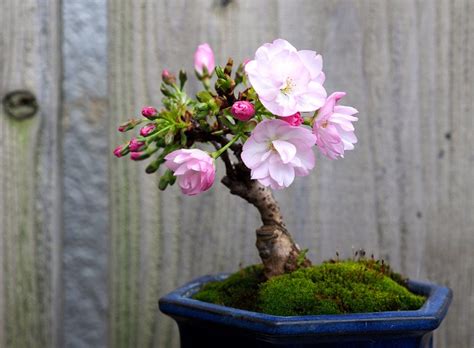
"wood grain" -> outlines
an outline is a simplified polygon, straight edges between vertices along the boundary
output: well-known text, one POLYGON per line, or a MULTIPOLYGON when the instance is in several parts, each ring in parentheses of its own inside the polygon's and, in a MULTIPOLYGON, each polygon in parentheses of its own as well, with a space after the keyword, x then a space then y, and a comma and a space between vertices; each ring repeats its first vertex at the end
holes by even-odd
POLYGON ((0 112, 0 296, 0 347, 10 347, 57 346, 57 336, 60 317, 60 249, 61 243, 60 226, 61 212, 60 208, 59 121, 60 52, 59 48, 60 22, 58 1, 8 1, 2 1, 0 14, 0 98, 15 90, 28 90, 36 96, 40 109, 36 115, 29 119, 19 120, 9 117, 2 108, 0 112))

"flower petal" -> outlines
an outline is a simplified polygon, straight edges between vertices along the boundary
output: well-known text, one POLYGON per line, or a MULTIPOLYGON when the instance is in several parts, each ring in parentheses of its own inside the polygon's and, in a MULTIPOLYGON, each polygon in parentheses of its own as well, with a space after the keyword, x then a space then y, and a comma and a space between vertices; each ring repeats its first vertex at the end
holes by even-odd
POLYGON ((280 140, 273 140, 272 143, 275 149, 276 149, 280 156, 281 160, 285 164, 289 162, 295 157, 296 153, 296 147, 292 144, 286 141, 280 140))

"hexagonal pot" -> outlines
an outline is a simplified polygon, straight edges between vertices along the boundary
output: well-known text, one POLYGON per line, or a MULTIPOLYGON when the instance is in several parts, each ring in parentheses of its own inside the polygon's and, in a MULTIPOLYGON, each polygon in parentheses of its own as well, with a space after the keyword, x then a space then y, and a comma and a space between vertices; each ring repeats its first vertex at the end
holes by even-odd
POLYGON ((236 347, 243 348, 266 347, 317 348, 364 348, 368 347, 401 348, 427 348, 433 346, 433 332, 440 324, 446 314, 452 298, 452 291, 448 288, 430 283, 410 280, 408 286, 415 293, 427 296, 426 302, 419 310, 335 315, 296 316, 289 317, 277 316, 253 312, 202 302, 191 298, 205 283, 225 279, 229 274, 200 277, 161 298, 159 302, 160 310, 174 319, 178 324, 182 348, 211 348, 215 347, 230 348, 236 347))

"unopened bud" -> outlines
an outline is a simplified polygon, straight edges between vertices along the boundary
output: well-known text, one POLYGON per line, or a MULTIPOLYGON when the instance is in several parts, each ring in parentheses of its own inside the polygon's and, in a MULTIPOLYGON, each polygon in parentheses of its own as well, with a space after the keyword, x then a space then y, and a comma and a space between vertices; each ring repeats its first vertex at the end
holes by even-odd
POLYGON ((165 84, 170 85, 176 84, 176 77, 166 69, 165 68, 162 72, 162 79, 165 84))
POLYGON ((156 172, 159 169, 160 165, 164 163, 166 161, 162 158, 158 158, 152 162, 146 167, 145 171, 148 175, 149 174, 156 172))
POLYGON ((184 70, 180 70, 179 73, 180 89, 182 90, 187 80, 187 75, 185 71, 184 70))
POLYGON ((144 137, 146 137, 153 133, 156 129, 156 125, 152 123, 149 123, 140 129, 140 135, 144 137))
POLYGON ((125 132, 132 129, 137 125, 141 123, 141 120, 133 119, 131 119, 126 122, 122 124, 118 127, 118 131, 123 132, 125 132))
POLYGON ((212 75, 212 71, 214 70, 215 64, 214 54, 209 44, 206 43, 199 45, 195 52, 194 57, 194 66, 197 73, 202 76, 207 76, 212 75))
POLYGON ((176 180, 176 178, 171 170, 168 169, 159 180, 159 189, 161 190, 165 190, 168 185, 173 185, 176 180))
POLYGON ((130 156, 131 160, 138 161, 146 158, 149 156, 144 152, 132 152, 130 156))
POLYGON ((304 119, 303 118, 299 112, 289 116, 284 117, 280 117, 280 119, 288 123, 293 126, 299 126, 303 123, 304 119))
POLYGON ((255 114, 255 109, 253 104, 247 101, 237 101, 232 105, 231 112, 234 117, 239 120, 244 122, 250 120, 255 114))
POLYGON ((145 149, 146 147, 146 146, 145 142, 137 140, 136 138, 132 138, 129 144, 130 152, 135 153, 135 152, 139 152, 145 149))
POLYGON ((122 157, 122 145, 119 145, 121 146, 116 147, 113 152, 115 156, 119 158, 122 157))
POLYGON ((141 112, 143 116, 149 119, 154 119, 157 117, 158 113, 157 109, 153 107, 149 106, 145 107, 143 107, 141 112))
POLYGON ((235 81, 233 80, 229 77, 225 78, 218 78, 215 84, 216 91, 221 95, 229 93, 234 89, 235 85, 235 81))
POLYGON ((120 145, 115 148, 113 152, 115 156, 119 158, 129 153, 129 148, 128 144, 124 144, 126 145, 120 145))
POLYGON ((232 58, 228 58, 227 64, 226 65, 224 69, 224 74, 228 75, 229 76, 231 75, 232 71, 233 64, 233 60, 232 58))

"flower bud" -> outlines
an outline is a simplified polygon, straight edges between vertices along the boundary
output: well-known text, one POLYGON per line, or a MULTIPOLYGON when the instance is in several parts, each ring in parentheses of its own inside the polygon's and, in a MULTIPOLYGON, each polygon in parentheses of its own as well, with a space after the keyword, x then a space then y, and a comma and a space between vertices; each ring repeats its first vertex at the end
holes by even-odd
POLYGON ((145 107, 143 107, 141 112, 143 116, 149 119, 153 119, 157 117, 158 113, 157 109, 153 107, 149 106, 145 107))
POLYGON ((184 70, 180 70, 179 73, 180 88, 182 91, 183 89, 183 88, 187 80, 187 75, 185 71, 184 70))
POLYGON ((136 138, 132 138, 130 141, 129 145, 130 151, 131 152, 133 153, 142 151, 146 146, 145 142, 137 140, 136 138))
POLYGON ((120 146, 116 147, 113 152, 115 156, 119 158, 122 157, 122 151, 123 147, 121 144, 120 146))
POLYGON ((132 152, 130 156, 131 160, 138 161, 146 158, 150 156, 144 152, 132 152))
POLYGON ((119 158, 129 153, 129 148, 128 144, 124 144, 126 145, 120 145, 115 148, 113 152, 114 155, 119 158))
POLYGON ((237 101, 232 105, 231 112, 234 117, 239 120, 244 122, 250 120, 255 114, 255 109, 253 104, 247 101, 237 101))
POLYGON ((144 137, 146 137, 153 133, 156 129, 156 125, 152 123, 149 123, 140 129, 140 135, 144 137))
POLYGON ((194 55, 194 65, 196 72, 200 75, 204 75, 206 69, 208 74, 211 76, 215 66, 214 54, 209 44, 205 43, 200 45, 199 45, 194 55))
POLYGON ((132 129, 137 125, 141 123, 141 120, 133 119, 131 119, 126 122, 122 124, 118 127, 118 131, 123 132, 125 132, 132 129))
POLYGON ((176 84, 176 77, 172 74, 166 69, 165 68, 162 72, 162 79, 165 84, 171 85, 176 84))
POLYGON ((229 76, 231 75, 232 71, 233 63, 233 59, 229 57, 228 61, 224 69, 224 73, 229 76))
POLYGON ((303 118, 299 112, 289 116, 278 118, 288 123, 293 126, 299 126, 303 123, 304 119, 303 118))

